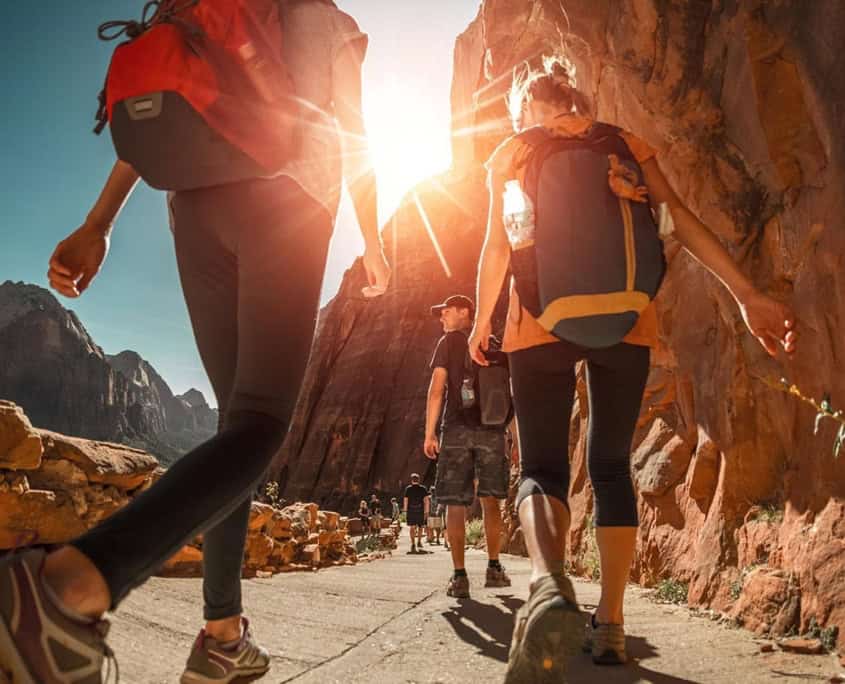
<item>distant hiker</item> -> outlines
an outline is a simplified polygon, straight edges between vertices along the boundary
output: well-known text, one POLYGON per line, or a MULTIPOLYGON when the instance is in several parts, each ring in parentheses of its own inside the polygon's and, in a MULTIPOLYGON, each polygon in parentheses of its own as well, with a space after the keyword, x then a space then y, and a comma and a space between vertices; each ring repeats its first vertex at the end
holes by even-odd
POLYGON ((427 539, 429 544, 440 545, 440 538, 443 525, 440 510, 440 505, 437 499, 435 486, 432 485, 429 489, 430 505, 430 510, 427 522, 427 539))
POLYGON ((328 1, 204 0, 200 2, 148 2, 143 22, 114 22, 101 27, 102 37, 112 30, 122 38, 111 63, 99 118, 110 126, 119 159, 83 225, 58 244, 50 260, 49 283, 60 294, 74 298, 86 291, 104 263, 115 220, 141 175, 153 186, 172 192, 169 203, 179 273, 196 340, 220 409, 220 434, 182 457, 148 490, 93 529, 49 555, 34 549, 4 559, 0 567, 0 662, 17 682, 100 682, 106 647, 103 617, 190 540, 203 533, 205 627, 195 641, 182 682, 222 682, 267 672, 271 657, 257 643, 242 610, 240 580, 251 495, 287 434, 311 346, 330 240, 344 176, 356 210, 365 244, 363 264, 373 294, 384 291, 391 273, 383 254, 376 212, 376 188, 362 116, 361 67, 368 41, 353 19, 328 1))
POLYGON ((370 530, 371 534, 380 534, 381 530, 382 512, 380 500, 376 494, 372 494, 369 504, 369 508, 371 516, 370 523, 370 530))
POLYGON ((370 532, 370 512, 368 504, 366 500, 361 500, 359 506, 357 513, 358 516, 361 521, 361 535, 364 536, 370 532))
POLYGON ((651 147, 631 133, 588 119, 583 96, 575 88, 574 71, 565 60, 547 60, 544 69, 514 80, 510 100, 517 134, 501 144, 488 162, 491 211, 478 274, 478 316, 468 345, 472 358, 482 365, 494 308, 509 265, 514 275, 503 348, 509 353, 521 459, 521 480, 515 504, 533 568, 529 598, 517 614, 506 682, 563 682, 566 657, 579 649, 583 626, 572 584, 564 574, 564 554, 570 522, 567 500, 570 481, 568 449, 570 417, 575 393, 575 363, 586 360, 589 401, 587 460, 595 498, 596 535, 601 561, 601 598, 588 628, 588 645, 597 664, 626 662, 623 598, 635 550, 638 516, 629 463, 630 449, 649 369, 649 350, 658 337, 652 301, 665 271, 662 250, 651 208, 666 203, 673 216, 677 240, 724 284, 735 299, 748 329, 772 356, 780 346, 790 353, 795 349, 794 317, 790 309, 757 290, 714 236, 685 206, 665 179, 651 147))
POLYGON ((499 559, 502 520, 500 503, 507 497, 509 474, 508 458, 505 453, 505 428, 510 419, 510 401, 506 368, 500 365, 504 355, 490 350, 497 363, 492 383, 480 383, 479 366, 469 358, 467 338, 473 323, 474 306, 470 298, 455 294, 441 304, 431 307, 431 314, 440 320, 444 334, 437 344, 431 363, 432 375, 427 397, 424 451, 428 458, 437 460, 436 487, 438 501, 446 506, 446 526, 453 564, 453 573, 448 582, 446 595, 458 598, 469 598, 470 585, 465 566, 465 538, 466 508, 471 505, 477 493, 482 509, 489 561, 485 581, 485 587, 508 587, 511 583, 499 559), (442 412, 441 439, 437 438, 437 428, 442 412))
POLYGON ((397 500, 394 496, 391 499, 391 519, 392 523, 399 524, 401 530, 401 509, 397 500))
POLYGON ((405 488, 403 506, 406 513, 406 521, 409 527, 411 543, 410 553, 417 553, 422 548, 422 535, 429 513, 430 500, 428 491, 420 482, 420 475, 414 472, 411 476, 411 484, 405 488))

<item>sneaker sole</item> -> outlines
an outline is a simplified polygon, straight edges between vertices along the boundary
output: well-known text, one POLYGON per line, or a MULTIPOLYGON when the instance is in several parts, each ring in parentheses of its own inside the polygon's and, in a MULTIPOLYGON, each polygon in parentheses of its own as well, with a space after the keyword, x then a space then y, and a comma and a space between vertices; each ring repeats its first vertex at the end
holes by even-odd
POLYGON ((450 597, 462 599, 470 599, 470 592, 464 593, 458 593, 447 590, 446 595, 450 597))
POLYGON ((485 588, 504 588, 512 586, 511 582, 489 582, 485 581, 485 588))
POLYGON ((180 679, 180 684, 232 684, 236 682, 239 684, 245 684, 265 675, 271 669, 268 667, 232 673, 225 678, 213 678, 197 673, 189 671, 184 672, 180 679))
POLYGON ((29 670, 19 654, 4 619, 0 619, 0 675, 9 675, 11 684, 37 684, 29 672, 29 670))
POLYGON ((610 649, 599 655, 593 655, 592 660, 594 664, 604 666, 610 666, 623 665, 627 662, 627 658, 625 656, 621 656, 615 651, 610 649))
POLYGON ((522 645, 508 669, 504 684, 557 684, 563 681, 568 659, 578 653, 580 649, 579 641, 583 634, 584 620, 580 610, 568 602, 562 597, 558 597, 549 603, 546 609, 527 623, 522 641, 522 645))

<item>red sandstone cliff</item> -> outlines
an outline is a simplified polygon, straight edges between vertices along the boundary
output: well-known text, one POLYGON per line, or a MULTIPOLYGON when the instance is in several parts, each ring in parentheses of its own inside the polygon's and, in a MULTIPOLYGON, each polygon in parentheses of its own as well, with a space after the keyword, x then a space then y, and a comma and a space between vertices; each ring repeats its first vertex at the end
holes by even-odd
MULTIPOLYGON (((665 172, 689 206, 715 231, 759 288, 792 305, 799 317, 801 347, 793 360, 770 360, 745 330, 738 311, 725 290, 676 244, 667 243, 670 270, 659 299, 662 348, 655 353, 631 467, 640 495, 641 532, 633 579, 647 584, 670 576, 690 584, 689 602, 732 612, 754 630, 806 629, 812 618, 823 627, 845 626, 845 459, 832 457, 834 424, 827 420, 814 437, 812 410, 759 381, 785 375, 817 398, 830 391, 835 405, 845 402, 843 354, 845 223, 845 143, 842 135, 845 106, 845 54, 837 47, 845 21, 845 6, 835 0, 762 2, 758 0, 570 0, 563 15, 558 0, 485 0, 478 18, 457 41, 453 90, 455 161, 452 173, 421 188, 420 194, 453 273, 446 277, 412 200, 401 208, 384 233, 395 267, 394 289, 380 302, 366 303, 358 295, 363 278, 357 266, 350 271, 337 298, 324 310, 312 363, 291 436, 279 461, 286 497, 348 503, 373 488, 393 494, 411 469, 426 469, 420 449, 428 354, 439 333, 425 315, 428 304, 451 292, 471 290, 486 208, 481 161, 508 132, 503 97, 513 66, 564 46, 598 118, 627 128, 656 146, 665 172)), ((583 557, 592 504, 583 451, 582 414, 573 418, 572 550, 577 568, 583 557)))

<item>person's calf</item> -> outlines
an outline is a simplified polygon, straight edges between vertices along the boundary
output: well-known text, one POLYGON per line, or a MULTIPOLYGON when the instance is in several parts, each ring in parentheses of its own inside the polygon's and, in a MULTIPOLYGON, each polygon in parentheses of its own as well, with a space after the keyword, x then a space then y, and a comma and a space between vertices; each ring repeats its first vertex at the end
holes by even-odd
POLYGON ((447 508, 447 531, 454 568, 464 568, 465 546, 465 537, 466 509, 464 506, 450 505, 447 508))
POLYGON ((485 534, 488 556, 490 560, 498 560, 501 544, 502 527, 503 528, 501 513, 501 501, 493 497, 481 497, 481 501, 485 534))

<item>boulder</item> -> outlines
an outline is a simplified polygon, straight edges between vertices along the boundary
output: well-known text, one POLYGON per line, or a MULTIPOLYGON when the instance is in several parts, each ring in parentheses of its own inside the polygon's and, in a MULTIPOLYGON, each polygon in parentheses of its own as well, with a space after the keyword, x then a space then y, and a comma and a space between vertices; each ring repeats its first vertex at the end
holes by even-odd
POLYGON ((167 561, 157 574, 161 576, 172 577, 201 577, 203 573, 203 555, 201 550, 193 546, 188 545, 183 547, 167 561))
POLYGON ((274 509, 270 505, 257 502, 253 502, 251 508, 248 525, 249 532, 258 532, 262 531, 272 523, 274 516, 274 509))
POLYGON ((760 568, 749 573, 741 582, 741 594, 731 614, 742 625, 759 635, 783 634, 798 626, 800 615, 800 592, 798 588, 783 571, 760 568))
POLYGON ((300 550, 298 560, 302 563, 317 567, 321 561, 321 551, 318 544, 314 543, 315 544, 307 544, 300 550))
POLYGON ((158 461, 147 452, 113 443, 93 441, 63 435, 41 429, 40 434, 45 448, 44 452, 45 458, 70 461, 80 469, 91 483, 113 486, 125 491, 130 491, 142 485, 154 471, 158 465, 158 461))
POLYGON ((271 561, 276 567, 288 565, 293 562, 297 554, 298 549, 297 544, 289 541, 288 542, 276 543, 271 554, 271 561))
POLYGON ((70 498, 66 493, 40 490, 29 490, 22 493, 11 492, 0 492, 0 549, 9 549, 32 544, 48 544, 65 542, 82 534, 87 528, 85 522, 77 514, 70 498))
POLYGON ((245 567, 255 569, 266 566, 275 545, 274 540, 267 535, 259 533, 248 534, 245 549, 245 567))
POLYGON ((0 468, 15 470, 32 470, 39 467, 44 449, 40 435, 33 428, 22 408, 9 401, 0 400, 0 468))
POLYGON ((792 638, 780 641, 778 644, 781 649, 788 652, 807 655, 817 655, 824 652, 824 647, 819 639, 792 638))

